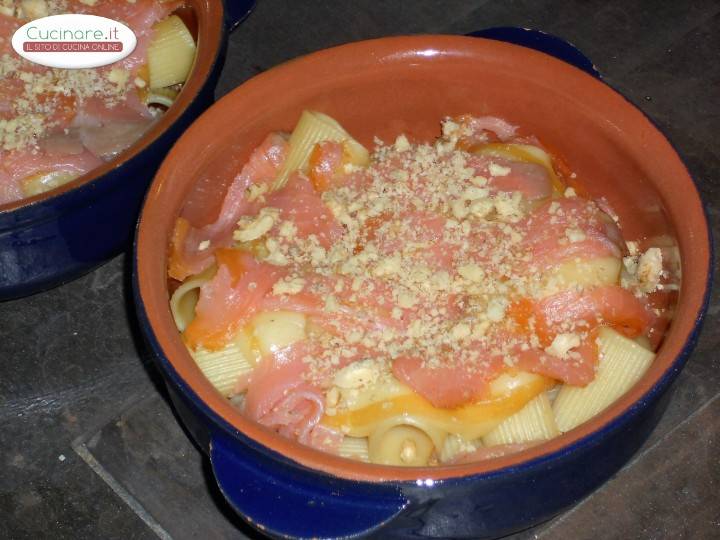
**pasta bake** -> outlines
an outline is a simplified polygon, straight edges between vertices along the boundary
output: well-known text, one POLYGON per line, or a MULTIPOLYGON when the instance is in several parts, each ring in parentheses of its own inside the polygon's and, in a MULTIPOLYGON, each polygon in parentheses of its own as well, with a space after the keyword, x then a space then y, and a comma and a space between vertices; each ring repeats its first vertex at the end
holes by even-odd
POLYGON ((352 459, 387 465, 420 466, 467 462, 515 452, 566 432, 593 417, 627 391, 649 368, 670 316, 662 298, 669 286, 663 249, 623 239, 619 222, 606 201, 592 201, 565 161, 549 152, 538 138, 499 118, 464 115, 443 120, 436 141, 418 141, 403 133, 388 143, 376 139, 371 153, 330 116, 306 109, 291 134, 270 133, 234 177, 215 221, 198 227, 182 215, 177 220, 169 251, 168 274, 174 289, 169 305, 189 352, 212 384, 249 418, 299 442, 352 459))

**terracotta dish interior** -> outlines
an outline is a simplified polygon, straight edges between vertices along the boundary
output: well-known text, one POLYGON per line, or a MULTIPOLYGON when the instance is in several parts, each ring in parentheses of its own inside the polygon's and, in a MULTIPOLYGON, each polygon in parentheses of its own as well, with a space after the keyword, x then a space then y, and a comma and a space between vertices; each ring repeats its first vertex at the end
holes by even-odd
POLYGON ((195 37, 198 45, 196 59, 189 78, 172 106, 145 134, 115 159, 68 183, 55 190, 9 203, 0 206, 0 212, 8 212, 49 199, 97 179, 110 171, 120 167, 134 157, 155 140, 180 117, 196 97, 209 75, 219 50, 223 33, 223 4, 214 0, 185 0, 187 7, 183 7, 178 14, 184 20, 195 37))
POLYGON ((666 372, 683 349, 700 311, 706 287, 709 258, 707 229, 698 194, 689 175, 673 148, 640 111, 604 84, 556 59, 521 47, 475 38, 440 36, 419 36, 377 39, 329 49, 289 62, 250 80, 213 106, 186 132, 164 162, 151 189, 141 221, 138 248, 140 292, 157 340, 177 372, 215 413, 249 437, 301 464, 343 477, 373 480, 438 479, 491 471, 552 452, 601 428, 641 398, 666 372), (641 382, 603 414, 569 433, 519 454, 474 464, 417 469, 362 464, 325 454, 289 441, 248 420, 223 399, 204 378, 185 349, 169 312, 166 249, 176 216, 181 212, 198 226, 214 220, 227 184, 254 148, 270 130, 291 130, 303 108, 313 108, 335 117, 364 144, 371 146, 374 135, 391 142, 400 131, 429 141, 438 135, 440 118, 463 113, 500 116, 534 134, 567 160, 593 197, 605 196, 620 216, 626 238, 666 235, 677 238, 683 263, 683 281, 674 321, 655 362, 641 382))

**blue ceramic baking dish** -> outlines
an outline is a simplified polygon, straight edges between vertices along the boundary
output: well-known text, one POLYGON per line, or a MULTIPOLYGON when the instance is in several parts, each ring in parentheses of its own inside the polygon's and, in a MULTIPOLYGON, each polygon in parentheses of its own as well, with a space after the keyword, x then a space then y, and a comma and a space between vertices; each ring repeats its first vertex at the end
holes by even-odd
MULTIPOLYGON (((597 78, 591 63, 583 62, 580 70, 550 56, 522 47, 493 40, 509 36, 506 30, 490 32, 490 39, 450 36, 397 37, 361 42, 321 51, 256 76, 212 107, 183 135, 164 162, 150 190, 140 219, 135 248, 134 291, 140 323, 166 382, 176 410, 198 445, 207 452, 218 484, 231 506, 252 526, 275 538, 495 538, 539 523, 563 511, 603 483, 633 455, 655 427, 671 397, 671 386, 693 350, 708 302, 712 260, 710 235, 701 200, 691 177, 668 141, 640 111, 597 78), (320 452, 281 437, 247 419, 214 389, 195 365, 178 334, 168 306, 167 245, 177 216, 209 163, 234 150, 240 163, 269 130, 287 129, 302 108, 319 109, 339 119, 363 143, 378 134, 387 140, 400 129, 414 129, 419 136, 434 132, 438 117, 463 111, 490 112, 532 126, 530 130, 577 159, 573 166, 598 180, 586 186, 592 197, 606 196, 627 229, 638 235, 658 235, 677 246, 683 271, 674 319, 647 374, 612 406, 588 422, 552 440, 516 454, 470 464, 417 468, 402 468, 359 463, 320 452), (209 131, 218 135, 212 143, 201 142, 209 131), (632 181, 616 171, 626 170, 632 181)), ((540 34, 510 31, 510 39, 538 48, 548 42, 563 59, 578 52, 540 34)))
POLYGON ((228 31, 233 28, 247 15, 254 4, 252 0, 230 0, 227 5, 213 0, 192 0, 187 2, 197 22, 199 47, 196 63, 192 74, 174 105, 149 132, 116 159, 57 190, 0 207, 0 300, 25 296, 69 281, 96 267, 129 246, 142 201, 148 186, 163 158, 180 135, 214 100, 213 94, 223 63, 228 31))

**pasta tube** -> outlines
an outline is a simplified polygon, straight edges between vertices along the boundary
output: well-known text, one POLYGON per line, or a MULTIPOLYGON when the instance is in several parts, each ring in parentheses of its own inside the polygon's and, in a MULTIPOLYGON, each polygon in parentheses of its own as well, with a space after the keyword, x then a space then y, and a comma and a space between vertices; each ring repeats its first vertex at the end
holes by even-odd
POLYGON ((170 300, 170 306, 174 321, 179 331, 183 332, 195 317, 195 307, 199 297, 200 287, 210 280, 216 271, 216 267, 212 267, 199 274, 181 284, 174 292, 170 300))
POLYGON ((480 440, 469 441, 456 434, 450 434, 446 437, 440 452, 439 458, 441 463, 448 463, 452 461, 458 456, 474 452, 479 448, 483 446, 480 440))
POLYGON ((145 100, 147 104, 161 105, 169 108, 175 100, 179 92, 172 88, 155 88, 150 92, 145 100))
POLYGON ((275 311, 273 312, 264 312, 254 317, 251 323, 256 344, 262 357, 306 338, 306 317, 300 313, 288 311, 275 311))
POLYGON ((435 448, 432 438, 423 430, 417 427, 408 425, 395 425, 387 429, 379 429, 368 437, 368 455, 371 462, 386 465, 415 466, 424 466, 428 464, 435 448))
POLYGON ((54 172, 36 174, 26 178, 21 181, 21 189, 25 197, 29 197, 50 191, 59 187, 79 177, 76 173, 65 171, 52 171, 54 172))
POLYGON ((635 343, 636 343, 645 349, 646 349, 652 352, 653 348, 649 338, 647 336, 641 335, 634 338, 635 343))
POLYGON ((409 387, 400 382, 395 377, 391 376, 382 378, 374 384, 369 385, 358 388, 339 388, 340 397, 339 404, 342 408, 350 411, 362 409, 375 403, 391 400, 400 396, 413 394, 413 390, 409 387))
POLYGON ((195 57, 196 45, 190 32, 181 19, 177 15, 172 15, 155 24, 153 28, 153 36, 147 51, 150 85, 151 89, 162 88, 185 82, 191 70, 195 57))
POLYGON ((578 387, 563 385, 553 405, 557 426, 561 432, 569 431, 604 410, 632 387, 648 369, 656 354, 609 328, 603 327, 599 333, 601 357, 595 380, 585 387, 578 387))
MULTIPOLYGON (((527 373, 520 373, 514 376, 504 374, 491 383, 492 398, 453 409, 443 409, 435 407, 415 392, 397 395, 355 410, 339 411, 333 416, 323 416, 322 423, 354 437, 368 436, 386 422, 398 422, 397 418, 422 428, 428 432, 432 430, 442 433, 455 433, 469 440, 476 439, 487 434, 509 416, 517 412, 524 407, 526 403, 552 385, 551 379, 527 373)), ((443 437, 439 437, 435 444, 441 447, 443 437)))
POLYGON ((521 410, 504 421, 496 428, 482 438, 484 445, 489 446, 504 444, 510 444, 523 443, 540 440, 546 440, 554 437, 559 434, 548 395, 545 391, 532 400, 521 410))
POLYGON ((614 257, 602 257, 588 260, 571 260, 563 263, 549 271, 545 276, 542 293, 543 296, 551 295, 573 286, 598 286, 619 284, 622 265, 621 259, 614 257))
POLYGON ((564 187, 554 170, 551 157, 542 149, 534 145, 510 143, 490 143, 472 150, 475 154, 485 155, 493 157, 499 157, 521 162, 532 163, 543 166, 547 171, 550 177, 554 189, 559 192, 563 191, 564 187))
POLYGON ((370 460, 368 450, 368 439, 365 437, 350 437, 346 436, 342 441, 339 452, 340 456, 365 462, 369 462, 370 460))
POLYGON ((189 352, 201 371, 219 392, 228 398, 233 394, 235 383, 240 375, 248 373, 254 369, 254 362, 248 352, 250 350, 249 338, 245 332, 241 332, 232 343, 228 344, 225 348, 215 351, 208 351, 204 349, 189 352))
POLYGON ((345 142, 345 148, 353 164, 358 165, 366 165, 369 161, 368 151, 359 143, 334 119, 320 112, 304 110, 289 140, 290 151, 285 163, 273 186, 273 190, 281 189, 285 185, 290 174, 296 170, 306 171, 311 154, 316 144, 324 141, 345 142))

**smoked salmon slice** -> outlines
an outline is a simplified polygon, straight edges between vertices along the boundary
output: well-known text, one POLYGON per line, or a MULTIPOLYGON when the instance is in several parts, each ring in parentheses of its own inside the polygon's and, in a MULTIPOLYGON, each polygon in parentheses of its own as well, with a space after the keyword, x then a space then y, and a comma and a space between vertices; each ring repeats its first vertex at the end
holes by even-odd
POLYGON ((327 331, 334 334, 346 334, 358 329, 365 331, 381 331, 386 328, 399 329, 405 327, 403 322, 392 318, 387 310, 377 303, 378 297, 374 297, 374 302, 368 303, 358 301, 354 302, 349 299, 347 293, 332 293, 333 288, 323 288, 324 292, 312 292, 313 284, 321 280, 309 280, 304 290, 297 294, 276 296, 269 295, 262 299, 258 310, 265 311, 287 310, 305 314, 327 331), (338 300, 332 310, 327 310, 326 301, 331 294, 338 300))
POLYGON ((22 198, 26 195, 22 190, 22 179, 30 179, 36 175, 44 175, 56 172, 64 172, 79 176, 88 173, 104 162, 87 150, 83 150, 81 153, 58 156, 39 151, 34 154, 27 152, 12 152, 0 153, 0 204, 11 202, 22 198))
POLYGON ((266 206, 281 209, 281 220, 293 222, 297 229, 297 237, 306 238, 312 235, 316 236, 321 246, 328 249, 345 231, 324 203, 308 178, 301 173, 293 173, 283 188, 268 197, 266 206))
POLYGON ((617 227, 593 202, 575 197, 557 199, 546 202, 532 212, 523 224, 525 228, 524 246, 532 252, 534 266, 542 270, 572 258, 579 258, 585 260, 609 256, 620 258, 622 249, 611 239, 620 237, 617 227))
POLYGON ((600 324, 608 324, 629 337, 634 337, 647 331, 653 321, 652 315, 643 303, 629 291, 619 286, 601 286, 583 290, 569 289, 544 299, 540 301, 537 307, 537 314, 548 328, 557 328, 565 321, 584 322, 590 327, 600 324))
POLYGON ((170 249, 169 276, 177 280, 182 280, 191 275, 201 272, 212 264, 214 251, 219 248, 229 246, 232 240, 232 232, 240 216, 257 211, 262 204, 259 200, 249 201, 248 192, 251 185, 263 186, 272 182, 286 158, 288 151, 287 141, 280 134, 274 133, 266 137, 263 141, 251 154, 248 161, 234 179, 225 196, 218 217, 214 222, 196 229, 182 216, 176 222, 170 249), (208 241, 204 249, 200 248, 208 241))
POLYGON ((460 149, 466 150, 480 143, 484 143, 498 141, 507 141, 513 138, 516 133, 516 127, 504 120, 499 118, 490 116, 480 117, 474 117, 470 115, 462 115, 452 119, 459 127, 463 134, 459 139, 456 146, 460 149))
POLYGON ((274 430, 286 437, 323 450, 337 453, 343 438, 342 433, 319 424, 325 409, 324 399, 320 390, 305 381, 308 364, 306 360, 317 348, 305 341, 300 341, 263 358, 256 369, 239 384, 238 391, 247 390, 242 411, 250 418, 274 430))
POLYGON ((195 310, 195 317, 186 329, 183 335, 188 346, 195 350, 201 346, 210 350, 220 349, 230 340, 235 332, 257 311, 261 300, 283 274, 282 270, 274 266, 258 262, 251 254, 237 250, 227 249, 219 249, 216 255, 218 270, 214 277, 202 286, 195 310))
POLYGON ((323 192, 338 184, 338 177, 344 173, 341 168, 343 164, 343 149, 342 144, 332 141, 326 141, 316 145, 311 154, 309 160, 309 168, 308 177, 317 192, 323 192))
POLYGON ((403 356, 394 360, 392 368, 393 373, 398 380, 402 381, 437 407, 444 408, 453 408, 474 401, 485 394, 490 380, 501 373, 504 365, 501 358, 487 355, 482 370, 473 370, 454 362, 450 359, 436 367, 427 365, 422 358, 411 356, 403 356))
POLYGON ((598 349, 595 341, 597 333, 593 332, 588 339, 584 340, 579 346, 573 349, 573 355, 567 358, 561 358, 548 354, 542 350, 537 349, 525 351, 518 351, 517 356, 517 367, 523 370, 555 379, 574 386, 585 386, 594 380, 598 357, 598 349))

